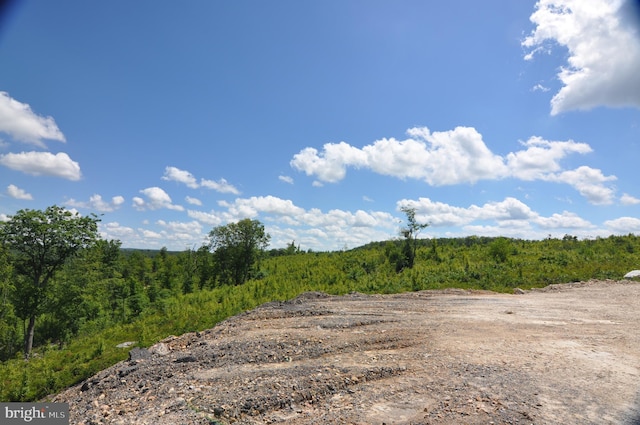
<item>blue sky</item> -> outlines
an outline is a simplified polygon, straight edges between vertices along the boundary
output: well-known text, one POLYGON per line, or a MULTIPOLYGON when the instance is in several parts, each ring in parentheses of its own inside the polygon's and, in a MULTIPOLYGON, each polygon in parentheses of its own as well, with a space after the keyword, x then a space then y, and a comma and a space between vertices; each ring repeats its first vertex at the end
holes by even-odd
POLYGON ((260 219, 272 237, 271 247, 282 247, 293 240, 303 249, 334 250, 397 237, 405 206, 416 208, 418 221, 430 224, 421 237, 500 236, 534 239, 569 234, 585 238, 640 232, 640 190, 637 170, 640 149, 640 24, 632 1, 612 0, 508 0, 427 2, 423 1, 332 0, 317 2, 285 1, 115 1, 106 2, 26 0, 13 3, 0 21, 0 221, 23 209, 43 209, 56 203, 84 214, 101 214, 100 230, 104 238, 121 240, 124 247, 184 249, 200 247, 211 228, 244 218, 260 219))

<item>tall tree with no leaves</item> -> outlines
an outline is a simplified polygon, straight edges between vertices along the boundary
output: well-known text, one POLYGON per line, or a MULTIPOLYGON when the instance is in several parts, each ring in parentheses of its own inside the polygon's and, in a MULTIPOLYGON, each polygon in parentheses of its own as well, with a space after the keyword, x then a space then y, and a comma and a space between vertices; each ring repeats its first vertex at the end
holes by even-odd
POLYGON ((99 239, 97 228, 98 218, 94 215, 84 217, 56 205, 48 207, 45 211, 24 209, 19 211, 6 222, 0 224, 0 241, 7 249, 19 278, 16 282, 16 290, 18 301, 16 308, 17 315, 23 320, 29 319, 24 341, 24 356, 28 359, 32 349, 36 318, 45 311, 50 282, 58 270, 81 249, 88 247, 99 239))

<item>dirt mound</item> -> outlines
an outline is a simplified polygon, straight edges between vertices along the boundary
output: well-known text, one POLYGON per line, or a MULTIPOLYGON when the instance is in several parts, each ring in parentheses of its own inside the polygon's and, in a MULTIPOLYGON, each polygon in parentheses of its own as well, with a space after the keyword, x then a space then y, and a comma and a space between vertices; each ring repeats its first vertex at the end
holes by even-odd
POLYGON ((210 330, 168 338, 148 349, 132 348, 129 359, 54 397, 54 401, 70 402, 72 424, 384 424, 640 424, 640 413, 637 408, 640 367, 640 308, 640 285, 628 281, 574 283, 513 295, 457 290, 369 296, 355 293, 339 298, 320 293, 306 293, 291 301, 270 303, 225 321, 210 330))

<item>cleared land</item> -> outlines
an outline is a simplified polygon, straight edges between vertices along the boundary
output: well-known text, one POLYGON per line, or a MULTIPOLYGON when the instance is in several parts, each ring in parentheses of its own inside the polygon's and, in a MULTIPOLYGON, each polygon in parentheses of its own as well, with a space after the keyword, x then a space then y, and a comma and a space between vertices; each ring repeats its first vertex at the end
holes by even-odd
POLYGON ((550 286, 519 295, 457 290, 429 291, 384 296, 355 294, 339 297, 310 292, 285 303, 271 303, 232 318, 207 331, 168 338, 147 350, 133 349, 129 359, 54 397, 71 404, 71 424, 210 424, 215 423, 346 424, 640 424, 640 284, 627 281, 589 282, 550 286))

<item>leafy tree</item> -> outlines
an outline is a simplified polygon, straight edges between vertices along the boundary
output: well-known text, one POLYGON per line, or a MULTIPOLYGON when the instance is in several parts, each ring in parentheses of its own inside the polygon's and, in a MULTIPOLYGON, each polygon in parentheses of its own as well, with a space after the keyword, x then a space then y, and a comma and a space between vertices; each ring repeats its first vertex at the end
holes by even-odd
POLYGON ((18 327, 19 321, 14 312, 14 306, 10 301, 14 288, 11 278, 12 272, 12 266, 8 260, 8 256, 4 248, 0 245, 0 361, 3 361, 13 356, 19 349, 19 345, 18 327))
POLYGON ((221 283, 225 284, 232 283, 238 285, 244 283, 249 277, 255 263, 264 249, 268 246, 270 235, 265 232, 264 227, 258 220, 244 219, 238 222, 216 227, 209 234, 209 248, 214 254, 216 273, 221 283))
POLYGON ((503 263, 507 260, 511 246, 511 244, 508 239, 503 237, 499 237, 492 242, 489 246, 489 254, 495 261, 499 263, 503 263))
POLYGON ((20 276, 16 281, 16 294, 21 302, 16 307, 16 314, 23 320, 28 320, 27 332, 24 337, 24 355, 27 360, 32 350, 36 317, 46 310, 50 282, 58 270, 81 249, 88 247, 98 240, 97 224, 99 220, 95 215, 83 217, 56 205, 48 207, 45 211, 37 210, 20 210, 6 222, 0 224, 0 241, 8 248, 16 273, 20 276))
POLYGON ((407 207, 402 207, 401 211, 405 213, 407 218, 407 225, 401 229, 400 233, 404 238, 404 242, 402 250, 401 263, 396 263, 396 270, 400 271, 405 268, 413 268, 417 249, 417 237, 421 230, 429 226, 429 224, 422 224, 417 222, 415 216, 416 212, 415 208, 407 207))

